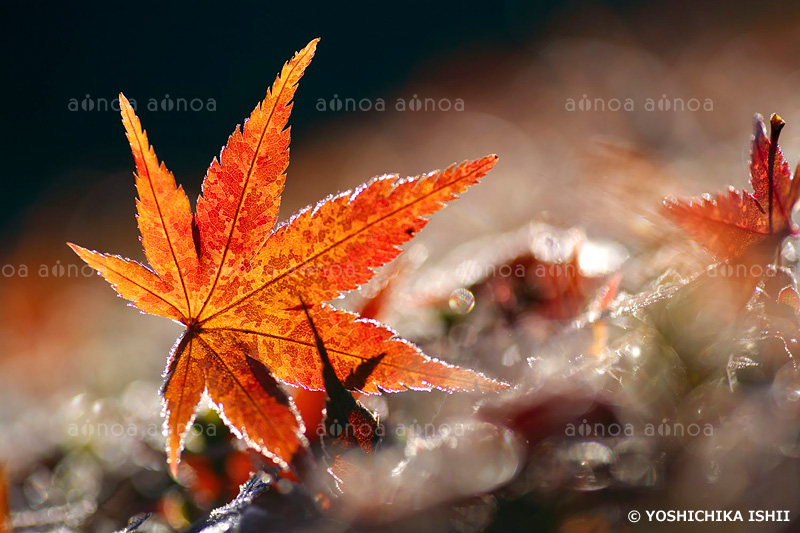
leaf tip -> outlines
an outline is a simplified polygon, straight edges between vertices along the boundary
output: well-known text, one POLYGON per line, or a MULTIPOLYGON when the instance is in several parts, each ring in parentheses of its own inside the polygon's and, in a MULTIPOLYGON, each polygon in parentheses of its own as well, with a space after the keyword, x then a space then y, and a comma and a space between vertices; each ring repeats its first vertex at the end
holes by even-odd
MULTIPOLYGON (((510 383, 497 379, 495 379, 484 376, 481 374, 484 379, 484 383, 489 386, 488 391, 491 392, 499 392, 508 389, 513 387, 510 383)), ((478 387, 476 390, 480 390, 478 387)))
POLYGON ((180 461, 180 457, 176 454, 175 454, 170 450, 168 458, 168 464, 170 473, 174 480, 178 480, 178 466, 180 461))
POLYGON ((493 167, 498 161, 500 157, 496 154, 489 154, 481 159, 481 162, 489 166, 489 168, 493 167))
POLYGON ((317 46, 322 38, 318 37, 313 39, 301 50, 297 52, 296 56, 308 56, 312 57, 316 51, 317 46))
POLYGON ((66 242, 66 244, 71 250, 77 254, 77 255, 82 257, 85 252, 87 252, 88 251, 84 248, 71 242, 66 242))
POLYGON ((127 114, 132 113, 133 111, 132 107, 129 101, 121 91, 118 96, 119 100, 120 113, 124 120, 127 114))

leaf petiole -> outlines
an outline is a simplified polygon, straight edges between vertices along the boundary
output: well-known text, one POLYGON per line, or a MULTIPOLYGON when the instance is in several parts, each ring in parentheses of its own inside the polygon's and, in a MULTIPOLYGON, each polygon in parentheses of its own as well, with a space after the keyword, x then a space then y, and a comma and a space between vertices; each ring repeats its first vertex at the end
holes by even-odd
POLYGON ((778 145, 778 141, 781 131, 785 125, 784 120, 778 115, 773 113, 770 118, 770 143, 768 155, 768 208, 769 234, 773 233, 773 205, 774 183, 774 167, 776 154, 778 145))

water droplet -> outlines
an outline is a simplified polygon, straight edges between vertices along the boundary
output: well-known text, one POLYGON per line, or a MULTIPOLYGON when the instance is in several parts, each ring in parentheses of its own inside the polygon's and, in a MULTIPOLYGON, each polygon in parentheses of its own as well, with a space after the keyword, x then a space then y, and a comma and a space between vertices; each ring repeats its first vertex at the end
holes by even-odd
POLYGON ((640 441, 631 439, 623 441, 613 449, 617 457, 617 461, 612 465, 610 470, 614 478, 627 485, 636 486, 651 486, 657 481, 657 473, 650 450, 640 441))
POLYGON ((641 356, 641 347, 638 345, 630 345, 630 344, 625 346, 625 351, 629 357, 636 359, 641 356))
POLYGON ((566 458, 569 462, 573 473, 573 485, 576 489, 588 491, 603 489, 609 486, 611 482, 611 478, 609 470, 615 461, 615 456, 612 450, 603 444, 590 441, 576 444, 570 447, 566 453, 566 458))
POLYGON ((543 231, 534 236, 532 241, 531 248, 534 256, 543 261, 553 263, 561 263, 569 259, 574 250, 574 243, 562 239, 548 231, 543 231))
POLYGON ((788 363, 778 371, 773 381, 772 388, 772 395, 777 405, 788 414, 796 415, 800 413, 800 371, 796 370, 791 363, 788 363))
POLYGON ((717 461, 713 460, 706 465, 705 474, 706 478, 709 483, 714 483, 718 482, 723 472, 721 465, 717 461))
POLYGON ((463 315, 469 313, 473 308, 475 304, 474 294, 465 288, 458 288, 452 292, 449 298, 449 305, 451 310, 456 313, 463 315))
POLYGON ((798 261, 798 254, 794 243, 787 241, 783 247, 781 253, 782 257, 787 261, 791 263, 798 261))

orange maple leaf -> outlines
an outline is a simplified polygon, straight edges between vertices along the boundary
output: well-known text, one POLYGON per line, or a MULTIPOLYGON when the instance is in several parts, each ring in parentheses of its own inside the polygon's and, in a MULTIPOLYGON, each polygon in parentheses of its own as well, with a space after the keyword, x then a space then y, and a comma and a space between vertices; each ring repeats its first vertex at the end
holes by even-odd
POLYGON ((477 373, 430 358, 382 324, 328 306, 325 302, 370 280, 375 269, 398 256, 400 247, 426 225, 427 217, 481 179, 498 159, 493 155, 413 178, 379 177, 360 187, 326 199, 275 227, 288 162, 290 134, 287 125, 297 84, 313 56, 318 40, 313 41, 286 63, 272 87, 241 128, 236 128, 219 157, 210 164, 194 216, 187 197, 163 163, 159 162, 129 102, 120 94, 122 118, 135 158, 138 219, 144 251, 152 270, 134 261, 70 245, 77 254, 111 283, 119 294, 143 311, 179 321, 187 327, 170 352, 162 392, 166 419, 168 462, 175 475, 185 434, 204 391, 236 435, 284 467, 305 444, 303 425, 292 401, 278 382, 321 391, 324 387, 315 341, 299 301, 304 300, 323 338, 338 378, 344 383, 365 364, 374 369, 357 389, 365 393, 408 390, 457 390, 494 389, 504 386, 477 373))
POLYGON ((785 122, 777 115, 773 114, 770 119, 771 133, 767 139, 763 118, 756 114, 750 165, 752 193, 730 187, 727 192, 718 193, 714 196, 706 195, 698 200, 664 200, 665 213, 719 260, 737 260, 753 251, 758 251, 758 257, 748 257, 746 263, 770 261, 777 247, 784 238, 798 233, 791 217, 800 196, 800 180, 794 178, 778 145, 778 139, 785 122))

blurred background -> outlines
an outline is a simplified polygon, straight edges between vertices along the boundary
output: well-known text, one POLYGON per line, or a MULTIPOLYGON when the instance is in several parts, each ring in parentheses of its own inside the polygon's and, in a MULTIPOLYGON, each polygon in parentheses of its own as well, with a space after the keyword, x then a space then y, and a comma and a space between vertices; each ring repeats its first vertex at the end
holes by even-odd
MULTIPOLYGON (((441 213, 416 240, 393 306, 383 310, 382 319, 425 347, 427 352, 511 379, 519 365, 539 373, 528 360, 541 354, 574 313, 534 313, 548 324, 525 322, 526 340, 515 342, 483 323, 464 326, 475 335, 493 329, 481 342, 453 338, 450 314, 473 309, 450 290, 481 282, 464 279, 442 266, 459 264, 458 246, 474 243, 496 264, 516 256, 491 247, 500 234, 537 243, 542 231, 561 243, 561 231, 572 227, 601 254, 586 258, 580 276, 598 278, 594 291, 624 260, 635 273, 623 278, 622 290, 634 293, 678 262, 703 266, 703 256, 690 246, 691 260, 675 261, 681 240, 657 212, 662 198, 667 195, 690 196, 731 186, 746 187, 753 114, 778 112, 787 121, 781 144, 792 167, 800 156, 800 6, 793 2, 195 3, 187 4, 2 4, 2 193, 0 194, 0 462, 7 473, 13 524, 111 531, 138 511, 157 511, 153 528, 184 528, 213 507, 230 499, 251 468, 246 454, 226 439, 227 451, 200 466, 214 442, 189 443, 197 453, 195 472, 213 472, 179 486, 164 474, 158 391, 168 349, 181 328, 156 317, 139 315, 82 265, 65 245, 66 241, 143 261, 134 215, 133 163, 116 108, 117 93, 131 98, 160 158, 194 200, 207 167, 237 125, 253 110, 283 63, 315 36, 323 39, 294 102, 291 159, 280 219, 327 195, 356 186, 377 174, 414 175, 495 152, 501 157, 496 169, 480 185, 441 213), (97 428, 121 423, 121 435, 108 429, 101 440, 97 428)), ((490 498, 441 530, 476 531, 492 526, 502 510, 528 517, 534 508, 544 528, 615 527, 621 488, 613 484, 556 486, 551 476, 532 479, 527 464, 558 464, 558 455, 537 448, 539 441, 523 431, 515 436, 529 453, 518 452, 503 477, 468 496, 490 498), (574 492, 602 494, 588 503, 576 503, 574 492), (514 497, 491 492, 512 482, 514 497), (542 479, 548 478, 547 497, 541 497, 542 479), (527 476, 523 489, 509 480, 527 476)), ((733 508, 752 496, 750 486, 762 482, 760 496, 782 495, 780 509, 797 504, 798 483, 769 477, 794 454, 757 440, 745 455, 757 461, 726 479, 719 458, 699 458, 708 442, 652 472, 641 463, 666 452, 656 444, 641 457, 639 478, 627 485, 664 504, 669 494, 699 483, 712 506, 733 508), (695 480, 698 463, 717 473, 695 480)), ((681 379, 659 373, 640 378, 671 384, 668 403, 678 412, 688 408, 677 399, 711 382, 722 388, 704 392, 713 409, 739 398, 720 391, 733 390, 727 361, 722 375, 682 370, 681 379)), ((663 399, 647 398, 649 414, 642 419, 661 423, 663 399)), ((794 392, 795 375, 776 369, 764 379, 772 387, 775 375, 794 392)), ((617 449, 581 451, 608 467, 617 449)), ((471 417, 476 399, 457 401, 448 410, 471 417)), ((578 422, 595 409, 583 405, 562 420, 578 422)), ((200 421, 219 428, 221 441, 228 434, 212 413, 200 421)), ((345 302, 355 310, 369 300, 369 291, 345 302)), ((619 398, 611 402, 616 421, 626 418, 619 398)), ((745 416, 758 417, 759 407, 749 395, 745 416)), ((401 406, 421 421, 436 415, 401 406)), ((595 294, 579 293, 581 309, 595 294)))

